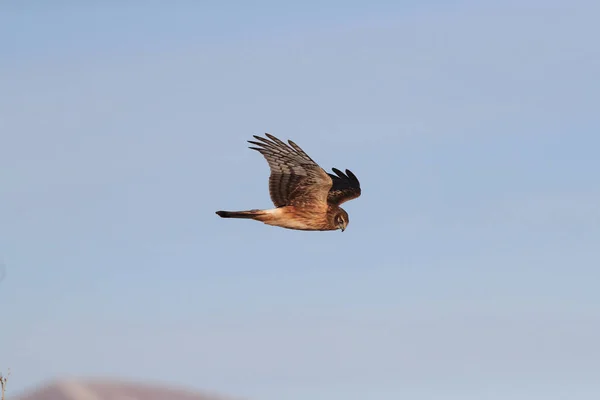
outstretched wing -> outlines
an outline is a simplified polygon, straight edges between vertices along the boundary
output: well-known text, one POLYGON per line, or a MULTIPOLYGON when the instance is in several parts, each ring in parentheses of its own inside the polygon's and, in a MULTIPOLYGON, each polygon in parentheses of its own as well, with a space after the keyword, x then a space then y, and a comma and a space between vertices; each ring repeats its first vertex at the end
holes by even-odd
POLYGON ((258 141, 247 141, 258 147, 249 147, 258 151, 266 158, 270 168, 269 189, 271 199, 276 207, 289 205, 300 206, 317 202, 326 205, 327 197, 333 181, 326 172, 315 162, 297 145, 292 141, 288 139, 288 145, 271 134, 266 133, 268 139, 253 135, 258 141))
POLYGON ((328 195, 327 201, 331 204, 338 205, 355 198, 359 197, 361 193, 360 183, 357 178, 350 170, 346 169, 346 174, 336 168, 332 168, 332 170, 336 175, 327 173, 332 179, 333 183, 328 195))

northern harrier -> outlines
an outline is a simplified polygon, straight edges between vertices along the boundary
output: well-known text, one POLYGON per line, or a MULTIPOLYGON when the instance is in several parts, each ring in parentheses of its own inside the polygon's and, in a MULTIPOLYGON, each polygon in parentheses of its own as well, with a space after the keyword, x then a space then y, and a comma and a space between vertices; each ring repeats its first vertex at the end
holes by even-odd
POLYGON ((361 193, 360 183, 354 174, 346 168, 346 174, 335 168, 331 168, 336 175, 327 173, 298 146, 293 141, 288 140, 289 145, 266 132, 268 139, 253 135, 258 141, 247 141, 259 147, 249 147, 263 154, 270 168, 269 187, 270 197, 276 208, 263 210, 255 209, 244 211, 219 211, 215 213, 224 218, 241 218, 258 220, 266 224, 290 229, 316 231, 345 230, 349 222, 348 213, 338 205, 350 200, 359 197, 361 193))

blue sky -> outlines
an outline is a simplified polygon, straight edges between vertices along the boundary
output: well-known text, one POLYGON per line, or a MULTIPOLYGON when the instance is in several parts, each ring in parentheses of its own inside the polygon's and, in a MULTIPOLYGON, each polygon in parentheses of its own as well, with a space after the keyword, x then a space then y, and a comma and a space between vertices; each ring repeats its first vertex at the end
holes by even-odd
POLYGON ((598 6, 594 1, 555 2, 305 2, 295 5, 272 1, 195 3, 182 1, 170 8, 163 2, 129 2, 127 6, 93 3, 57 6, 33 2, 0 6, 0 128, 1 140, 0 253, 8 274, 1 283, 0 369, 11 368, 10 393, 63 376, 108 376, 161 381, 255 400, 340 399, 588 399, 600 396, 600 270, 600 156, 598 6), (351 216, 347 231, 311 233, 277 229, 252 221, 222 220, 213 213, 219 209, 269 208, 267 163, 247 146, 246 140, 265 131, 296 142, 325 168, 351 169, 361 181, 364 195, 344 206, 351 216))

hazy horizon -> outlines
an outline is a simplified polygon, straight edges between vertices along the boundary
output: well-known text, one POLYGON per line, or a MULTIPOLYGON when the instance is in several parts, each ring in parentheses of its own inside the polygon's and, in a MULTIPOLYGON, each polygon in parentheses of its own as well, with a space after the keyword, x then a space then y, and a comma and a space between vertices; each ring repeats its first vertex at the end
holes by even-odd
POLYGON ((1 284, 0 370, 11 369, 10 393, 62 376, 113 376, 139 380, 157 380, 250 400, 459 399, 519 400, 588 399, 600 396, 600 271, 600 156, 599 4, 591 1, 528 1, 370 2, 312 1, 288 5, 271 1, 204 4, 182 1, 175 8, 157 3, 53 5, 0 4, 0 129, 2 140, 0 200, 0 258, 8 272, 1 284), (343 205, 351 219, 345 232, 300 232, 269 227, 258 222, 220 219, 214 211, 270 207, 267 162, 245 141, 265 132, 294 141, 324 168, 352 169, 362 183, 362 196, 343 205))

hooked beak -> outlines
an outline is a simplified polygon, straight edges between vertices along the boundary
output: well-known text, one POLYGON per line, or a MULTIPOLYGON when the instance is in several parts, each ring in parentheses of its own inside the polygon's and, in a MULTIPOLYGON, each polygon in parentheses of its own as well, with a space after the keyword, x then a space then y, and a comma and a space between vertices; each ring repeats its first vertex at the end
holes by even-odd
POLYGON ((340 224, 340 228, 342 232, 344 232, 346 227, 342 224, 341 226, 340 224))

